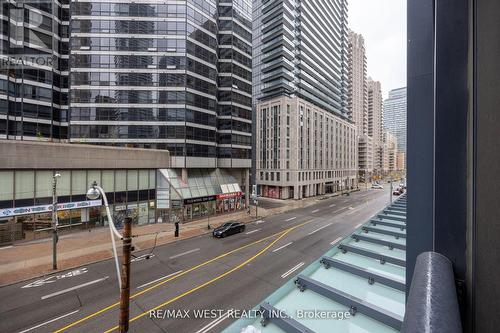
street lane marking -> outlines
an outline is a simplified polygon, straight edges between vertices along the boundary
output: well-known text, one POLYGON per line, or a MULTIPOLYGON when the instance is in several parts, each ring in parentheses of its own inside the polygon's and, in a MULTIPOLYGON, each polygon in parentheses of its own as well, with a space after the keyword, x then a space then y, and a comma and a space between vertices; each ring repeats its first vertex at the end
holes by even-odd
POLYGON ((109 278, 109 276, 106 276, 103 278, 95 280, 79 285, 69 288, 56 292, 46 295, 41 297, 41 300, 43 300, 57 296, 71 291, 75 290, 94 284, 105 280, 109 278))
POLYGON ((0 250, 8 249, 14 247, 12 245, 10 246, 6 246, 0 247, 0 250))
POLYGON ((176 272, 170 274, 157 279, 141 285, 137 287, 139 289, 154 283, 162 280, 172 276, 177 275, 177 274, 182 272, 184 270, 180 270, 176 272))
POLYGON ((48 324, 63 318, 71 315, 80 311, 81 310, 76 310, 71 312, 60 316, 35 326, 28 329, 24 330, 18 333, 23 333, 28 332, 41 327, 48 324))
POLYGON ((351 215, 357 212, 357 210, 358 212, 360 208, 361 208, 363 207, 359 207, 355 209, 351 209, 351 211, 345 215, 351 215))
POLYGON ((277 248, 271 252, 276 252, 292 244, 294 242, 290 242, 286 244, 278 248, 277 248))
POLYGON ((185 252, 169 257, 169 259, 173 259, 189 254, 196 252, 200 250, 200 248, 196 248, 196 249, 189 250, 185 252))
POLYGON ((360 223, 356 225, 355 228, 356 229, 362 226, 362 223, 360 223))
POLYGON ((85 267, 84 267, 64 273, 63 274, 53 275, 42 279, 36 280, 26 285, 21 287, 22 288, 29 288, 38 287, 42 286, 46 284, 53 283, 61 279, 63 279, 78 276, 83 274, 88 273, 88 269, 85 267))
POLYGON ((266 222, 262 220, 259 220, 254 223, 256 224, 260 224, 266 222))
POLYGON ((316 209, 311 212, 311 213, 315 213, 319 211, 319 209, 316 209))
POLYGON ((144 254, 135 258, 130 261, 132 262, 136 262, 141 261, 146 259, 147 260, 152 258, 155 257, 155 254, 151 253, 146 253, 148 254, 144 254))
POLYGON ((353 210, 354 208, 351 206, 348 207, 349 210, 353 210))
POLYGON ((205 333, 209 331, 216 326, 226 319, 227 319, 229 315, 229 311, 228 311, 221 317, 217 319, 216 319, 196 332, 197 333, 205 333))
POLYGON ((334 207, 336 206, 336 204, 332 204, 328 206, 331 207, 329 208, 334 207))
POLYGON ((288 222, 289 221, 291 221, 297 218, 298 217, 291 217, 291 218, 284 220, 288 222))
MULTIPOLYGON (((131 300, 132 299, 136 298, 171 281, 183 276, 195 270, 205 266, 209 264, 227 256, 235 253, 252 246, 260 243, 277 236, 281 235, 285 232, 290 231, 303 226, 313 221, 312 219, 292 227, 284 231, 281 231, 271 235, 255 241, 230 251, 224 253, 220 255, 194 266, 176 275, 151 286, 151 287, 145 289, 130 296, 131 300)), ((64 331, 92 318, 97 316, 114 308, 120 305, 120 302, 116 302, 112 304, 86 316, 71 323, 53 332, 55 333, 59 333, 64 331)))
POLYGON ((331 223, 329 223, 309 233, 309 235, 311 235, 317 232, 318 231, 319 231, 333 224, 331 223))
POLYGON ((257 229, 244 233, 247 235, 260 231, 262 229, 257 229))
MULTIPOLYGON (((206 282, 195 287, 194 288, 163 303, 130 319, 129 323, 137 320, 149 314, 150 312, 155 311, 168 305, 184 297, 189 295, 194 292, 214 283, 215 282, 221 279, 239 269, 246 266, 249 263, 264 253, 270 248, 275 245, 278 241, 284 237, 293 230, 304 225, 313 221, 314 220, 310 220, 300 224, 287 229, 284 231, 278 234, 279 236, 263 249, 253 256, 230 270, 206 282)), ((105 331, 104 333, 108 333, 118 329, 118 325, 112 328, 105 331)), ((183 275, 182 274, 176 275, 178 276, 183 275)))
POLYGON ((339 242, 342 238, 343 237, 338 237, 338 238, 334 240, 334 241, 329 244, 334 245, 339 242))
POLYGON ((280 276, 283 278, 285 278, 291 274, 295 271, 297 270, 305 264, 306 263, 302 262, 297 265, 293 267, 289 270, 280 276))

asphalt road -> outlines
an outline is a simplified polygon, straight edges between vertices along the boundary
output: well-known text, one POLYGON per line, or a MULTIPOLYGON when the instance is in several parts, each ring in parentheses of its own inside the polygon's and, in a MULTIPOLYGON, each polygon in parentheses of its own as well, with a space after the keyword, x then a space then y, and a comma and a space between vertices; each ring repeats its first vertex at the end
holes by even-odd
MULTIPOLYGON (((222 239, 215 239, 208 235, 204 235, 157 247, 153 252, 154 256, 150 259, 137 260, 132 263, 131 285, 130 332, 150 332, 195 333, 218 332, 235 320, 225 316, 227 310, 249 310, 333 246, 337 241, 351 233, 354 229, 388 204, 389 198, 388 189, 363 191, 340 197, 318 200, 316 204, 248 224, 245 232, 222 239), (204 314, 194 310, 216 310, 204 314)), ((105 332, 117 331, 119 308, 119 291, 113 260, 107 260, 68 271, 0 288, 0 332, 105 332)), ((134 255, 139 256, 150 252, 142 251, 134 255)))

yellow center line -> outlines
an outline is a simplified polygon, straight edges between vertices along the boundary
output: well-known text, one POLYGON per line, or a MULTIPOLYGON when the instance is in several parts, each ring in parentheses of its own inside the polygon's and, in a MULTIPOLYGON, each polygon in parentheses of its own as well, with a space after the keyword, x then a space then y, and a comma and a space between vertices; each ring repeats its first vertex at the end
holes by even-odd
MULTIPOLYGON (((172 303, 213 283, 221 279, 237 270, 241 268, 261 255, 281 239, 298 226, 285 230, 282 234, 263 249, 256 254, 250 258, 246 260, 237 266, 216 277, 185 292, 155 307, 136 316, 129 320, 129 323, 133 322, 143 317, 149 313, 155 311, 172 303)), ((117 326, 109 329, 103 333, 109 333, 120 328, 117 326)))
MULTIPOLYGON (((280 232, 271 235, 243 246, 222 254, 218 256, 206 261, 180 273, 160 282, 130 296, 130 298, 133 299, 140 296, 169 282, 187 274, 188 273, 205 266, 211 263, 227 256, 235 253, 252 246, 263 242, 278 235, 287 233, 312 221, 313 220, 309 220, 305 222, 280 232)), ((55 333, 59 333, 67 330, 81 323, 119 306, 120 302, 116 302, 74 322, 67 325, 53 332, 55 333)))

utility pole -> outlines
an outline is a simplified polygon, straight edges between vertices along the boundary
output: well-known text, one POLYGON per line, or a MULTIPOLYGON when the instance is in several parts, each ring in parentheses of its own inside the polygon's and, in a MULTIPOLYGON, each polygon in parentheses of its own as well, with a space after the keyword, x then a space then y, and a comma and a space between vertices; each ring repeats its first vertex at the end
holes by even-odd
POLYGON ((130 217, 126 217, 124 221, 123 246, 122 268, 121 273, 121 277, 122 281, 121 285, 120 302, 119 332, 122 333, 128 332, 129 326, 129 313, 130 291, 130 267, 131 261, 132 239, 132 220, 130 217))
POLYGON ((57 270, 57 252, 58 232, 58 227, 57 204, 58 206, 57 199, 57 180, 60 176, 61 175, 57 172, 53 175, 52 190, 52 212, 53 234, 53 270, 57 270))

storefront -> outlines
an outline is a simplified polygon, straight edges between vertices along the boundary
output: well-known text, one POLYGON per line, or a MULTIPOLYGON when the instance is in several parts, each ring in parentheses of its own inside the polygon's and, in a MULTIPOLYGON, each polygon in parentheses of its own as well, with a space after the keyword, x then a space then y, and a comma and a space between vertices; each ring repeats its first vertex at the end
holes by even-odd
POLYGON ((198 218, 213 214, 215 210, 216 200, 216 196, 207 196, 195 198, 184 199, 183 203, 184 205, 184 216, 189 220, 198 218))
MULTIPOLYGON (((40 205, 34 206, 0 209, 0 220, 4 223, 10 225, 22 225, 22 235, 17 236, 14 240, 25 239, 29 240, 39 238, 46 237, 51 233, 53 225, 52 222, 52 205, 40 205)), ((61 231, 76 229, 87 228, 95 225, 99 219, 102 200, 96 200, 62 203, 57 205, 58 224, 61 231)))
POLYGON ((220 214, 225 213, 233 212, 242 209, 244 206, 244 198, 242 192, 236 192, 232 193, 226 193, 217 195, 217 207, 216 212, 220 214))

